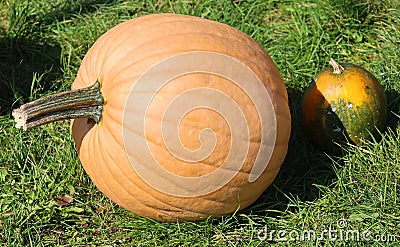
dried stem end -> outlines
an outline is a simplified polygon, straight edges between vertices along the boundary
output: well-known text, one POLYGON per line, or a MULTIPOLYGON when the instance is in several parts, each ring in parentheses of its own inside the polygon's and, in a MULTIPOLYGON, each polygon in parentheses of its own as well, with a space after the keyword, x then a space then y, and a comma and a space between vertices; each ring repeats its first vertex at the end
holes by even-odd
POLYGON ((330 59, 329 65, 330 64, 333 68, 333 74, 338 74, 338 75, 343 73, 345 70, 340 64, 333 59, 330 59))
POLYGON ((16 127, 26 130, 45 124, 56 121, 77 118, 90 118, 99 123, 101 119, 104 100, 100 91, 100 84, 97 80, 92 86, 85 88, 68 91, 47 96, 25 104, 19 108, 14 110, 12 114, 16 122, 16 127))

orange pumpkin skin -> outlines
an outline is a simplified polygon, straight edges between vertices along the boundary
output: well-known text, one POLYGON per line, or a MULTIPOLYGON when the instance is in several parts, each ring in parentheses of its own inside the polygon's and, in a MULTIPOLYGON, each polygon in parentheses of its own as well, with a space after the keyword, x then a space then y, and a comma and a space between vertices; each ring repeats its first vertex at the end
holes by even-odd
MULTIPOLYGON (((101 82, 101 91, 105 100, 101 122, 97 125, 84 119, 76 119, 72 121, 71 129, 83 167, 99 190, 119 205, 139 215, 162 221, 190 221, 203 220, 210 216, 219 217, 244 208, 253 203, 272 182, 277 174, 286 154, 291 122, 287 95, 283 80, 271 58, 254 40, 237 30, 226 25, 197 17, 169 14, 157 14, 136 18, 125 22, 113 28, 98 39, 83 60, 77 76, 72 86, 73 89, 87 87, 97 80, 101 82), (156 189, 140 177, 128 159, 124 142, 124 108, 133 86, 150 67, 172 56, 184 53, 203 51, 225 54, 236 59, 250 68, 262 82, 271 100, 275 112, 267 112, 264 117, 276 118, 276 141, 267 167, 255 181, 249 183, 249 173, 260 148, 260 120, 254 117, 258 111, 245 92, 225 78, 213 74, 193 73, 174 78, 154 98, 148 109, 146 117, 146 135, 142 137, 146 139, 153 156, 167 171, 185 177, 203 176, 217 170, 226 158, 232 137, 225 133, 229 133, 229 123, 217 112, 206 109, 196 109, 186 114, 180 122, 179 129, 181 143, 188 149, 195 150, 202 147, 198 137, 202 129, 211 128, 218 139, 212 154, 202 161, 193 163, 177 159, 165 147, 161 133, 162 113, 170 101, 178 94, 194 88, 205 87, 222 91, 233 99, 241 108, 246 119, 251 140, 247 154, 239 172, 224 186, 210 193, 193 196, 172 195, 156 189)), ((141 158, 141 153, 134 154, 141 158)), ((219 63, 214 66, 225 66, 219 63)))
POLYGON ((379 135, 378 131, 383 131, 386 125, 387 111, 386 97, 382 87, 374 76, 369 72, 361 67, 351 64, 343 64, 344 71, 340 74, 335 74, 332 68, 322 70, 317 76, 314 83, 305 91, 302 106, 302 125, 307 135, 316 146, 326 150, 336 151, 338 146, 334 143, 344 143, 348 141, 359 146, 362 140, 371 140, 371 134, 377 139, 379 135))

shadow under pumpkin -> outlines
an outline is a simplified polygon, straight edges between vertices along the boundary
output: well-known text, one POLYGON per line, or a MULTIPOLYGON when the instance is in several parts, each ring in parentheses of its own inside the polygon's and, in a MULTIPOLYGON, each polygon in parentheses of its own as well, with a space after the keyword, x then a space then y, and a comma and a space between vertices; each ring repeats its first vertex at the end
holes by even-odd
MULTIPOLYGON (((292 119, 291 136, 286 157, 277 176, 272 184, 252 206, 245 210, 245 212, 250 212, 257 215, 274 217, 281 213, 273 213, 272 211, 280 211, 282 212, 288 210, 288 204, 299 199, 302 201, 313 201, 321 197, 321 191, 314 185, 319 185, 328 186, 336 176, 333 169, 333 161, 341 163, 339 158, 334 156, 327 156, 326 153, 312 145, 301 124, 301 105, 304 92, 298 90, 288 89, 289 103, 292 119)), ((330 118, 336 117, 334 113, 330 118)))
MULTIPOLYGON (((332 108, 342 107, 337 105, 332 106, 319 91, 315 89, 313 103, 305 108, 310 111, 302 111, 303 99, 304 92, 296 90, 288 89, 289 103, 292 116, 292 128, 287 155, 279 173, 272 184, 254 204, 244 211, 261 216, 266 215, 273 217, 281 214, 273 211, 287 211, 289 206, 298 199, 302 201, 314 201, 324 195, 315 185, 329 186, 336 177, 335 173, 333 169, 333 163, 340 166, 342 161, 341 156, 346 155, 346 150, 342 148, 348 143, 352 143, 343 122, 335 112, 337 109, 332 108), (326 125, 330 132, 325 132, 318 128, 307 128, 302 123, 305 118, 309 120, 308 126, 316 126, 322 123, 326 125), (325 106, 321 108, 315 108, 316 102, 320 103, 325 106), (311 111, 315 112, 319 116, 324 118, 311 116, 311 111)), ((400 95, 396 90, 385 91, 388 107, 387 126, 393 130, 397 129, 399 125, 400 105, 400 95)), ((374 132, 375 140, 379 141, 380 137, 379 132, 374 132)), ((293 209, 290 211, 296 211, 295 205, 293 209)))

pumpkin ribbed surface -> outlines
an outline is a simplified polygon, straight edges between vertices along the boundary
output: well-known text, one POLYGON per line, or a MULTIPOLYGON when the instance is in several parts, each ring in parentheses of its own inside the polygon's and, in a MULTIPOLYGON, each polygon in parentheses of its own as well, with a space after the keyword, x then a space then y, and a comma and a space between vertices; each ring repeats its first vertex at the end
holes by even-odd
POLYGON ((281 76, 269 55, 252 39, 238 30, 223 24, 200 18, 173 14, 159 14, 136 18, 114 27, 98 39, 83 60, 76 79, 73 84, 73 89, 87 87, 97 80, 101 83, 101 92, 105 100, 101 123, 97 125, 84 119, 73 119, 71 130, 84 168, 96 186, 117 204, 139 215, 164 221, 187 220, 200 220, 210 216, 218 217, 246 207, 255 201, 274 179, 285 157, 290 133, 290 117, 286 90, 281 76), (243 77, 243 73, 235 71, 235 66, 243 65, 254 74, 254 88, 247 89, 246 79, 239 85, 217 71, 224 71, 234 76, 243 77), (255 162, 266 157, 266 163, 253 179, 249 178, 255 162), (165 78, 165 82, 154 91, 143 81, 148 77, 155 81, 165 78), (193 179, 193 183, 177 183, 168 179, 172 173, 176 179, 193 179), (238 170, 234 171, 223 165, 230 161, 238 170), (219 179, 210 175, 217 172, 221 174, 219 179), (226 179, 226 184, 218 185, 220 179, 226 179), (158 164, 160 168, 155 168, 149 164, 158 164), (206 68, 217 72, 207 73, 206 68), (196 71, 196 64, 203 68, 196 71), (183 73, 186 67, 191 72, 183 73), (154 187, 151 181, 160 184, 154 187), (173 58, 179 61, 169 63, 173 58), (181 74, 171 76, 175 71, 181 74), (229 107, 234 107, 236 111, 231 111, 229 107), (269 127, 263 123, 273 123, 269 127), (235 149, 243 150, 235 153, 235 149), (255 85, 258 80, 261 84, 255 85))

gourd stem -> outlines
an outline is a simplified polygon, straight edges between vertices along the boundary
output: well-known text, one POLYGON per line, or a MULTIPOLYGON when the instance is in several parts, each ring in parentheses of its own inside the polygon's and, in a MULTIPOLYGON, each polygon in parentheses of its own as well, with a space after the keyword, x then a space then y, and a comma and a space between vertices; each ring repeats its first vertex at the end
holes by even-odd
POLYGON ((13 110, 12 114, 16 122, 16 127, 26 130, 45 124, 56 121, 77 118, 88 118, 92 119, 97 123, 99 123, 101 119, 104 101, 100 91, 100 84, 97 80, 92 86, 85 88, 68 91, 50 95, 28 103, 24 104, 20 108, 13 110))
POLYGON ((334 69, 333 74, 342 74, 345 70, 340 64, 333 59, 332 60, 331 58, 329 63, 333 68, 334 69))

